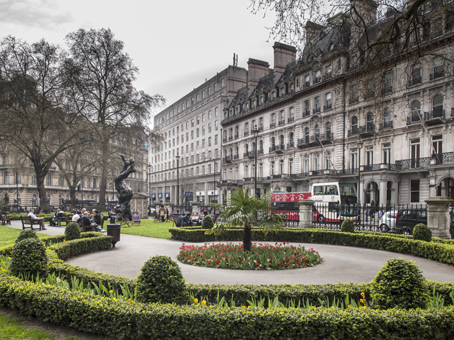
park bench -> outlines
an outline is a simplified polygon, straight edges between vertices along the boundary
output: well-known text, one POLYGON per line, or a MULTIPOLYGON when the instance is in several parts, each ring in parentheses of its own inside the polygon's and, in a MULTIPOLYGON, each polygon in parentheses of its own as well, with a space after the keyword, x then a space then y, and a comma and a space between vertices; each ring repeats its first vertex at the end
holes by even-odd
POLYGON ((31 228, 29 229, 33 230, 33 226, 35 225, 39 227, 39 230, 41 230, 45 229, 44 222, 44 220, 42 219, 32 219, 29 217, 21 217, 22 227, 24 231, 27 228, 31 228))
POLYGON ((57 216, 57 226, 60 227, 62 226, 62 223, 68 224, 68 219, 67 215, 63 214, 62 216, 57 216))
POLYGON ((0 213, 1 224, 2 223, 4 225, 8 224, 11 225, 11 221, 10 217, 6 214, 4 214, 0 213))

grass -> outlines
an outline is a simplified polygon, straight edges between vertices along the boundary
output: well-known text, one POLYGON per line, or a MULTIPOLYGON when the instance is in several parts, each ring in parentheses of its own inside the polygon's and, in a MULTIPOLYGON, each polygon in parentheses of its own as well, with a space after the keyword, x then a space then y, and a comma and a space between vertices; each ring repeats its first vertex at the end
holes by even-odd
POLYGON ((81 338, 72 336, 66 337, 57 336, 51 333, 35 328, 31 328, 26 326, 24 319, 0 314, 0 340, 22 339, 33 340, 52 340, 56 339, 75 340, 84 340, 81 338))
POLYGON ((140 225, 135 225, 131 223, 131 227, 128 227, 122 224, 121 233, 124 234, 136 235, 140 236, 158 238, 167 239, 171 239, 171 234, 168 230, 168 228, 173 226, 173 222, 169 221, 162 223, 158 222, 154 222, 154 220, 150 219, 142 219, 140 225))
MULTIPOLYGON (((0 225, 0 247, 5 246, 11 244, 13 244, 19 235, 22 231, 22 229, 17 229, 6 226, 0 225)), ((37 233, 37 235, 41 238, 47 238, 50 236, 43 234, 37 233)))

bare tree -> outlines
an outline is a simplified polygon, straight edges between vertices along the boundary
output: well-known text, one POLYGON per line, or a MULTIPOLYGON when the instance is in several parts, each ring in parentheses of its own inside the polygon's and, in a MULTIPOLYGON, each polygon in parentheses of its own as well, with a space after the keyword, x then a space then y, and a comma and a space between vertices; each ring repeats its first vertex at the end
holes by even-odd
POLYGON ((41 209, 45 211, 49 211, 49 204, 44 183, 45 178, 56 157, 75 143, 80 143, 77 137, 77 130, 73 124, 77 119, 77 114, 69 110, 65 98, 64 79, 61 66, 64 53, 57 47, 43 40, 32 45, 9 36, 0 43, 0 79, 1 83, 0 112, 0 140, 9 145, 26 157, 33 167, 35 174, 41 209))
POLYGON ((425 42, 428 37, 435 34, 441 25, 451 25, 454 17, 454 2, 449 0, 350 0, 296 0, 292 1, 282 0, 251 0, 251 9, 253 13, 262 12, 266 13, 273 12, 276 17, 275 24, 269 29, 272 37, 282 39, 296 46, 302 51, 314 37, 309 29, 314 27, 307 23, 316 23, 322 27, 325 34, 329 29, 338 27, 340 23, 350 25, 353 29, 351 42, 371 60, 371 55, 380 58, 379 53, 391 48, 400 53, 411 51, 416 51, 421 55, 425 53, 425 42), (433 21, 433 11, 438 11, 446 14, 447 19, 444 23, 441 19, 436 22, 433 21), (377 18, 380 23, 380 28, 372 27, 377 18), (354 39, 355 32, 360 35, 360 39, 354 39))
MULTIPOLYGON (((104 202, 106 193, 109 165, 109 161, 113 152, 113 142, 123 134, 126 128, 141 126, 150 118, 150 107, 163 103, 164 99, 160 95, 151 96, 135 88, 133 84, 139 69, 134 66, 130 57, 123 50, 123 42, 115 39, 113 34, 109 29, 93 30, 81 30, 68 34, 66 39, 69 46, 70 56, 66 63, 66 68, 72 88, 71 97, 77 107, 84 117, 96 125, 94 143, 100 152, 100 156, 103 161, 98 163, 101 168, 100 192, 99 201, 104 202)), ((137 132, 140 137, 143 130, 139 128, 137 132)), ((128 128, 128 133, 135 131, 128 128)))

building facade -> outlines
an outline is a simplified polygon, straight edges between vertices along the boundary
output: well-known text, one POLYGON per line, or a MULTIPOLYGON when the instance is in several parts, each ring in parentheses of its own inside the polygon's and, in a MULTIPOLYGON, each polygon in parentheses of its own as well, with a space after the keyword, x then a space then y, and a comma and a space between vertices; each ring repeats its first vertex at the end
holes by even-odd
POLYGON ((155 132, 160 134, 163 138, 161 142, 154 146, 150 151, 150 176, 149 193, 152 206, 163 204, 177 207, 197 205, 206 206, 211 202, 219 202, 219 189, 217 185, 221 180, 221 158, 222 148, 221 133, 222 129, 221 124, 224 109, 236 94, 246 84, 246 69, 235 66, 229 66, 173 104, 155 116, 154 122, 155 132))
MULTIPOLYGON (((427 198, 437 196, 454 197, 454 104, 453 61, 454 13, 441 7, 432 11, 428 31, 421 34, 426 39, 418 46, 426 53, 421 57, 416 52, 416 41, 413 53, 402 54, 398 44, 381 49, 380 62, 373 65, 364 62, 365 57, 358 49, 358 40, 362 38, 351 25, 342 24, 325 27, 309 22, 306 27, 308 41, 301 57, 297 61, 290 45, 274 44, 274 69, 263 70, 263 77, 241 89, 224 112, 223 127, 223 163, 221 188, 223 199, 237 186, 242 186, 261 194, 268 191, 307 192, 313 183, 340 181, 357 185, 360 203, 397 204, 423 203, 427 198), (288 62, 283 70, 281 60, 288 62)), ((388 12, 386 18, 376 21, 376 4, 372 1, 363 1, 363 18, 369 18, 369 32, 378 32, 394 14, 388 12)))

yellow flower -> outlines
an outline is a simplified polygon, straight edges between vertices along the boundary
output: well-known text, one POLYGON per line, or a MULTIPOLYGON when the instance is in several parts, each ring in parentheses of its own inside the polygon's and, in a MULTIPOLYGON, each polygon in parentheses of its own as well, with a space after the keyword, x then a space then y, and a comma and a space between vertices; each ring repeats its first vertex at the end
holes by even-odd
POLYGON ((113 299, 113 301, 116 301, 117 300, 115 296, 113 299))
POLYGON ((242 308, 245 309, 247 307, 243 305, 242 308))
POLYGON ((194 300, 194 304, 198 304, 198 300, 196 297, 194 300))
POLYGON ((362 291, 361 295, 364 300, 365 297, 365 293, 363 292, 362 291))
POLYGON ((204 300, 202 300, 201 303, 204 307, 205 306, 207 302, 204 300))
POLYGON ((364 303, 363 304, 365 303, 363 299, 360 299, 360 303, 364 303))
POLYGON ((65 238, 63 241, 64 242, 66 242, 65 238))
POLYGON ((132 301, 130 297, 127 301, 130 302, 132 301))
POLYGON ((112 294, 113 292, 113 290, 110 290, 109 293, 112 294))
POLYGON ((9 257, 8 256, 8 260, 11 260, 13 258, 9 257))
POLYGON ((7 271, 3 268, 1 268, 2 271, 7 271))

